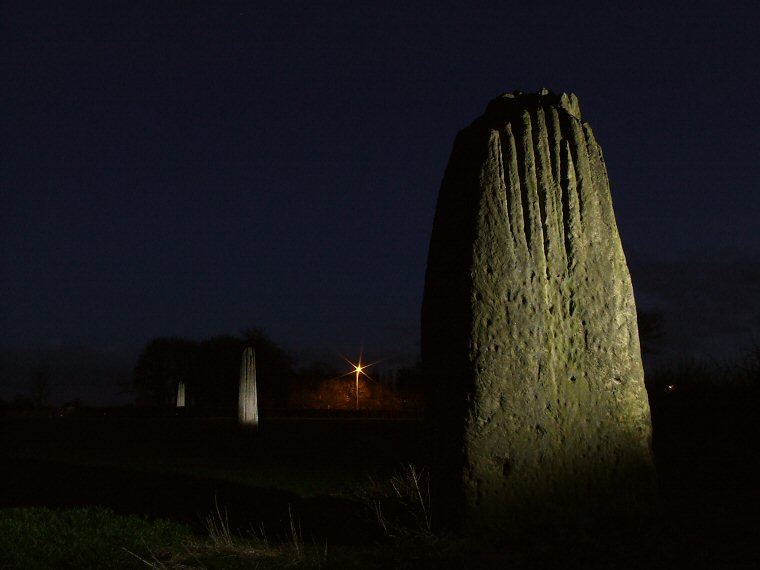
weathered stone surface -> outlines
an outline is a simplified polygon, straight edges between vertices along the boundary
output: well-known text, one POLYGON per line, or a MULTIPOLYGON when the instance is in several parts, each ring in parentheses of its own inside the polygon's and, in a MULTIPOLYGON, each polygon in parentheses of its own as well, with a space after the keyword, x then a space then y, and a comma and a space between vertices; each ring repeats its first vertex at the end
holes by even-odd
POLYGON ((430 246, 422 316, 422 358, 429 384, 430 421, 433 428, 434 484, 441 518, 463 516, 468 523, 487 522, 555 501, 592 501, 604 492, 623 495, 651 483, 653 471, 650 449, 650 417, 639 347, 633 291, 615 221, 604 158, 588 124, 582 121, 577 97, 543 90, 536 94, 508 93, 490 102, 485 114, 457 135, 440 191, 430 246))
POLYGON ((244 350, 242 358, 239 389, 239 400, 238 419, 240 424, 247 427, 258 427, 258 409, 255 358, 255 353, 252 347, 249 347, 244 350))

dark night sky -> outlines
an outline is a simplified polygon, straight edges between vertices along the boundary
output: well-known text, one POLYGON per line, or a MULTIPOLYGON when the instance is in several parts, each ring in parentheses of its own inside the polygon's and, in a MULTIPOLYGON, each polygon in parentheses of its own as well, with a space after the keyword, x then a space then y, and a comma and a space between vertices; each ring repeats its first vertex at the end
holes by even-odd
POLYGON ((408 363, 418 351, 419 316, 428 243, 438 188, 456 132, 481 114, 489 100, 503 91, 549 89, 574 92, 605 153, 618 222, 640 308, 662 310, 666 320, 665 355, 734 358, 749 345, 760 324, 760 235, 756 229, 760 205, 760 73, 760 5, 756 2, 589 3, 579 2, 417 2, 383 3, 245 2, 35 2, 7 0, 0 9, 0 63, 3 73, 0 120, 0 398, 26 391, 24 366, 37 357, 83 369, 58 380, 53 399, 120 400, 116 384, 127 380, 138 350, 153 336, 204 338, 257 326, 301 358, 359 351, 408 363))

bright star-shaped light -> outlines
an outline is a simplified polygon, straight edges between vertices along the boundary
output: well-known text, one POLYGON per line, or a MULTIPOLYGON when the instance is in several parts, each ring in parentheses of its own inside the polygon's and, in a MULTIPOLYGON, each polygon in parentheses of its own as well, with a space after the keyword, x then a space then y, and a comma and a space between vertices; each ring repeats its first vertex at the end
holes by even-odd
POLYGON ((375 364, 379 363, 379 360, 369 364, 362 364, 362 353, 360 352, 359 358, 356 364, 344 356, 340 355, 353 369, 342 376, 355 375, 356 391, 356 409, 359 410, 359 378, 362 374, 372 381, 372 378, 364 371, 375 364))
POLYGON ((372 366, 378 363, 380 361, 373 362, 369 364, 362 364, 362 354, 360 353, 359 357, 358 362, 355 363, 345 357, 341 355, 341 356, 353 369, 345 374, 344 376, 352 374, 363 375, 371 379, 371 378, 365 371, 372 366))

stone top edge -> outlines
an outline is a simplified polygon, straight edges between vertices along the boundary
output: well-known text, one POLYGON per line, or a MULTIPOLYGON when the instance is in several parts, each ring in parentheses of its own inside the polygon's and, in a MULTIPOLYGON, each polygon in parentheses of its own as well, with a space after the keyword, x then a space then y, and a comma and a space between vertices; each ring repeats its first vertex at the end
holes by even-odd
POLYGON ((570 115, 582 121, 578 98, 575 94, 563 92, 555 93, 545 88, 543 88, 535 93, 525 93, 521 91, 506 92, 500 95, 489 102, 485 114, 487 116, 494 114, 519 110, 538 105, 552 105, 564 110, 570 115))

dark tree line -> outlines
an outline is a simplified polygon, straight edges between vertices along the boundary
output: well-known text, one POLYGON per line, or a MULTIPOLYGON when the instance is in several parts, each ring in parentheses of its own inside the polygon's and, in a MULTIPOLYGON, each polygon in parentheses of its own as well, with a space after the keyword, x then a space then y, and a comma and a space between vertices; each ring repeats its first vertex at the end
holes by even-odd
POLYGON ((664 337, 665 331, 663 315, 657 311, 637 311, 637 322, 641 349, 642 355, 646 356, 658 353, 658 346, 664 337))
POLYGON ((149 405, 170 406, 174 404, 179 382, 185 382, 187 400, 198 407, 223 408, 234 409, 237 405, 241 360, 244 349, 250 345, 255 349, 259 403, 261 407, 281 407, 285 405, 294 376, 292 359, 289 354, 270 339, 261 330, 246 330, 239 337, 221 336, 198 341, 175 337, 164 337, 151 340, 145 347, 133 372, 133 389, 140 403, 149 405))

